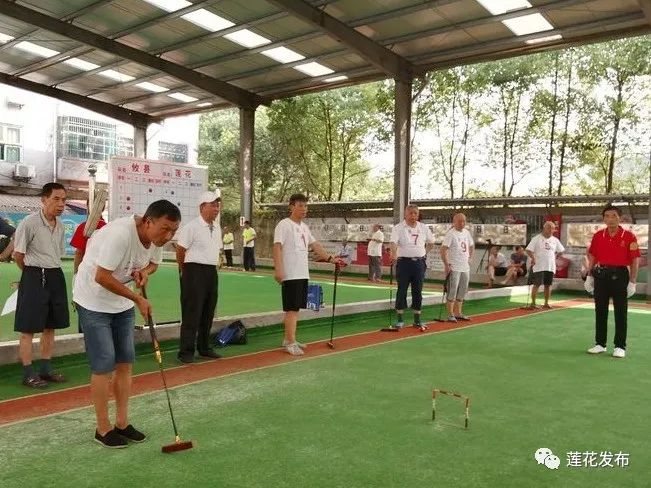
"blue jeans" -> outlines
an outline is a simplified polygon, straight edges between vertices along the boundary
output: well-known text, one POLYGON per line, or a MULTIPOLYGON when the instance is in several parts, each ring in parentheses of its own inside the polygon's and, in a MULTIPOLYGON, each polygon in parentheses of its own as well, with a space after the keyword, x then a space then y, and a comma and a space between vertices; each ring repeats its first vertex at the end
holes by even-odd
POLYGON ((91 370, 94 374, 101 374, 114 372, 116 363, 133 363, 135 358, 134 339, 135 311, 133 307, 123 312, 117 313, 109 313, 92 311, 77 305, 77 310, 80 326, 84 334, 85 347, 91 370))

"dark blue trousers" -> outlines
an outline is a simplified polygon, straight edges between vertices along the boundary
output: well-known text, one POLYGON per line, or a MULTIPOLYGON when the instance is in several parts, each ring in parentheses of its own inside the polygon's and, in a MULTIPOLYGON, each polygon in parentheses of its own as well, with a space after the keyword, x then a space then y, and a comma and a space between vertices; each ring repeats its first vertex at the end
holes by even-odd
POLYGON ((422 258, 398 258, 396 268, 396 275, 398 286, 395 306, 396 310, 403 310, 407 308, 407 290, 411 284, 412 305, 411 309, 420 311, 422 307, 422 290, 426 267, 426 262, 424 257, 422 258))

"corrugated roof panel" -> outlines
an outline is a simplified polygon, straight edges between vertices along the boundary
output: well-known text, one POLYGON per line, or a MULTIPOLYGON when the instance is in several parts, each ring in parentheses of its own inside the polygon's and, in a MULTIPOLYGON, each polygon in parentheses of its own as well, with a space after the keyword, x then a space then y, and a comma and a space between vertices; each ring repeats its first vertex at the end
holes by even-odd
MULTIPOLYGON (((279 84, 284 82, 293 83, 300 80, 307 80, 312 78, 292 68, 284 67, 280 67, 279 69, 261 74, 233 80, 232 83, 249 90, 256 89, 256 91, 260 91, 267 87, 279 84)), ((336 58, 336 62, 329 63, 336 72, 331 75, 334 76, 345 71, 352 70, 367 66, 369 64, 354 53, 342 56, 336 58)))
POLYGON ((368 0, 366 1, 344 2, 340 1, 327 5, 325 9, 326 13, 340 20, 344 21, 348 19, 355 18, 365 17, 379 13, 400 8, 408 7, 417 4, 422 3, 422 0, 368 0))
POLYGON ((401 17, 399 20, 395 19, 386 20, 381 22, 363 26, 357 29, 361 33, 374 40, 390 38, 410 33, 411 32, 449 25, 448 20, 431 9, 427 9, 401 17))
POLYGON ((152 35, 150 29, 147 30, 133 33, 119 39, 119 41, 129 46, 145 51, 152 51, 161 46, 169 44, 183 38, 171 30, 163 37, 152 35))
MULTIPOLYGON (((375 40, 394 39, 392 49, 405 57, 442 52, 447 64, 462 61, 458 48, 465 46, 477 52, 473 47, 493 42, 490 51, 525 45, 500 22, 490 21, 491 15, 475 0, 439 1, 444 5, 404 14, 396 12, 393 19, 381 21, 359 28, 360 32, 375 40), (400 42, 394 38, 483 18, 488 20, 482 24, 444 33, 431 33, 423 38, 400 42)), ((240 53, 244 48, 224 38, 218 37, 186 46, 176 51, 166 54, 164 58, 182 65, 200 64, 206 60, 235 54, 234 59, 200 69, 203 73, 221 79, 231 79, 233 84, 248 89, 286 94, 290 90, 326 86, 319 77, 312 78, 294 69, 256 53, 240 53)), ((133 84, 128 86, 97 74, 85 75, 82 63, 76 67, 60 63, 26 76, 27 79, 47 84, 79 75, 76 79, 61 87, 84 94, 106 88, 107 92, 99 96, 112 103, 136 98, 129 108, 147 111, 191 108, 195 102, 184 103, 176 101, 167 94, 156 95, 133 84)), ((576 34, 605 34, 608 30, 608 20, 634 12, 633 20, 625 24, 612 24, 617 28, 651 28, 643 18, 637 0, 587 0, 566 7, 545 9, 544 16, 556 27, 563 28, 567 26, 576 34), (603 21, 603 25, 579 30, 572 25, 603 21)), ((285 44, 289 48, 335 71, 332 76, 348 71, 352 77, 376 77, 377 69, 330 36, 320 33, 313 38, 285 44)), ((104 34, 113 33, 169 14, 164 10, 141 0, 116 0, 92 11, 76 21, 76 25, 104 34)), ((131 46, 148 51, 210 34, 209 27, 200 27, 179 16, 134 33, 120 40, 131 46)), ((428 3, 423 0, 332 0, 325 8, 326 12, 343 21, 428 3)), ((200 7, 238 24, 278 13, 280 9, 266 0, 221 0, 200 7)), ((254 25, 250 29, 274 42, 318 31, 309 23, 291 14, 254 25)), ((211 97, 201 90, 186 86, 184 82, 163 74, 147 79, 156 71, 130 62, 112 69, 150 82, 198 99, 211 97)), ((94 4, 97 0, 24 0, 19 4, 45 10, 56 18, 70 15, 72 11, 94 4)), ((0 70, 7 73, 46 59, 42 56, 0 46, 0 70)), ((60 36, 38 31, 30 41, 40 46, 62 52, 78 47, 80 43, 68 40, 62 41, 60 36)), ((35 30, 33 26, 0 16, 0 32, 15 37, 35 30)), ((110 53, 93 50, 78 56, 81 60, 104 67, 118 59, 110 53)), ((549 6, 550 0, 530 0, 533 5, 549 6)))
MULTIPOLYGON (((149 113, 155 112, 161 109, 170 110, 181 110, 185 109, 196 108, 199 101, 184 103, 169 97, 161 97, 159 96, 128 105, 128 108, 149 113)), ((216 97, 212 103, 223 103, 223 100, 216 97)))
POLYGON ((230 54, 244 49, 243 47, 222 38, 214 38, 182 49, 165 53, 165 59, 183 59, 186 61, 183 64, 189 65, 213 58, 230 54))
POLYGON ((42 57, 28 54, 13 48, 9 48, 0 52, 0 62, 9 67, 9 68, 2 72, 10 72, 15 70, 24 65, 39 61, 43 59, 42 57))
POLYGON ((94 99, 108 103, 114 104, 119 101, 122 97, 103 93, 92 96, 93 100, 94 99))
POLYGON ((58 85, 57 87, 62 89, 68 91, 80 94, 85 96, 89 96, 89 93, 93 93, 97 91, 97 89, 101 87, 101 83, 97 82, 101 80, 95 80, 92 76, 87 78, 82 78, 73 82, 68 83, 64 85, 58 85))
MULTIPOLYGON (((25 48, 21 48, 19 43, 3 49, 0 55, 7 63, 10 57, 14 65, 17 69, 46 59, 57 54, 45 56, 34 53, 25 48)), ((25 46, 34 46, 47 49, 52 50, 58 53, 62 53, 81 45, 75 42, 52 40, 53 39, 59 39, 42 32, 35 36, 30 36, 30 40, 20 41, 30 44, 21 44, 25 46)))
POLYGON ((360 68, 364 66, 370 66, 370 63, 359 55, 353 52, 350 52, 344 55, 339 55, 328 60, 327 64, 337 73, 348 70, 360 68))
POLYGON ((87 0, 66 0, 66 2, 57 1, 26 0, 19 2, 25 6, 39 11, 42 13, 58 18, 62 17, 72 12, 87 6, 90 3, 94 3, 87 0))
POLYGON ((221 78, 229 77, 237 73, 279 65, 277 62, 263 56, 246 56, 239 59, 235 59, 228 62, 207 66, 196 71, 198 71, 212 77, 223 79, 221 78))
POLYGON ((47 85, 52 81, 47 76, 42 74, 38 72, 34 72, 36 73, 31 73, 21 78, 23 78, 34 82, 43 84, 47 85))
POLYGON ((113 54, 98 50, 94 50, 86 54, 79 56, 75 56, 81 59, 102 66, 104 66, 119 60, 121 59, 113 54))
POLYGON ((33 27, 5 16, 0 15, 0 34, 10 36, 16 38, 22 35, 27 32, 30 32, 35 29, 33 27))
POLYGON ((236 85, 250 90, 251 88, 264 87, 282 83, 292 82, 303 79, 308 78, 305 74, 291 68, 281 68, 281 69, 256 76, 235 80, 232 83, 236 85))
POLYGON ((346 46, 329 36, 323 35, 309 40, 297 42, 290 45, 288 47, 308 57, 317 56, 323 53, 341 49, 346 49, 346 46))
POLYGON ((394 51, 398 54, 407 57, 429 52, 433 54, 437 51, 445 50, 476 43, 475 39, 467 33, 463 31, 453 31, 448 33, 440 34, 410 41, 394 46, 394 51))
POLYGON ((569 8, 549 11, 544 14, 547 19, 556 27, 563 27, 571 25, 592 22, 617 16, 638 12, 639 10, 634 3, 626 0, 619 2, 611 2, 603 1, 590 2, 586 4, 584 8, 580 9, 576 8, 573 9, 569 8))
POLYGON ((495 39, 512 37, 517 38, 510 29, 500 22, 478 25, 464 29, 464 32, 474 39, 476 43, 480 43, 495 39))
POLYGON ((491 14, 485 9, 475 0, 461 0, 458 2, 451 3, 444 5, 435 7, 433 10, 439 15, 447 20, 450 25, 470 20, 491 17, 491 14))
POLYGON ((105 35, 123 30, 146 21, 157 17, 166 13, 166 12, 140 0, 119 0, 109 4, 86 15, 75 22, 78 26, 86 28, 105 35))
POLYGON ((268 38, 273 42, 282 40, 317 30, 311 25, 299 19, 289 16, 287 16, 270 22, 266 22, 252 28, 252 30, 261 35, 268 38))
POLYGON ((630 13, 638 11, 640 10, 637 0, 617 0, 615 3, 611 0, 595 0, 587 4, 586 8, 594 12, 609 13, 630 13))
POLYGON ((277 7, 264 0, 225 0, 219 2, 215 7, 215 13, 221 12, 233 21, 237 20, 241 22, 245 19, 254 18, 274 13, 280 11, 277 7))
POLYGON ((206 34, 211 32, 181 18, 171 19, 128 36, 128 38, 135 38, 138 44, 146 46, 146 50, 152 50, 164 47, 177 42, 206 34))
MULTIPOLYGON (((63 63, 59 63, 40 70, 38 72, 50 78, 54 82, 57 80, 80 73, 83 73, 83 71, 75 68, 67 64, 63 63)), ((83 78, 88 78, 84 76, 83 78)))

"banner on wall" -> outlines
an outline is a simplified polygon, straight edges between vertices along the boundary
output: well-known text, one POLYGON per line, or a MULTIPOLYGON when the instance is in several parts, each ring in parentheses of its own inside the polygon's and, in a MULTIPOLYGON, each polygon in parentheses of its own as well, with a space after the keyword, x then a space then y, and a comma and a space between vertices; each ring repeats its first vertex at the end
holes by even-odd
MULTIPOLYGON (((65 252, 67 256, 73 256, 76 250, 70 246, 70 241, 77 226, 88 218, 86 215, 70 214, 62 214, 60 218, 64 227, 65 238, 65 252)), ((13 212, 9 213, 0 213, 0 217, 7 219, 12 226, 17 228, 18 224, 30 213, 13 212)))
MULTIPOLYGON (((605 224, 593 223, 567 223, 567 245, 574 247, 586 247, 590 244, 593 234, 598 231, 605 228, 605 224)), ((645 224, 632 224, 622 223, 621 225, 623 228, 632 232, 636 235, 640 249, 648 249, 648 243, 649 239, 648 232, 648 226, 645 224)))

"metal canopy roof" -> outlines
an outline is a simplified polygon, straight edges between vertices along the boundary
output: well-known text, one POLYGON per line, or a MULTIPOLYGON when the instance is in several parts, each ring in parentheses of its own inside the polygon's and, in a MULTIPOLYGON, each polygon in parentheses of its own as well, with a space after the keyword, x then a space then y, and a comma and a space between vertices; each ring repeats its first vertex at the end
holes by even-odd
MULTIPOLYGON (((491 197, 443 199, 429 199, 411 200, 410 203, 416 205, 422 209, 476 207, 494 208, 520 206, 543 206, 547 207, 598 204, 617 202, 625 202, 631 205, 648 204, 650 194, 607 194, 605 195, 542 196, 508 197, 491 197)), ((373 210, 390 211, 393 207, 394 202, 388 200, 380 201, 353 201, 331 202, 310 202, 310 213, 335 209, 340 212, 345 211, 373 210)), ((279 212, 287 210, 287 202, 281 203, 260 203, 261 207, 279 212)))
POLYGON ((0 81, 86 107, 109 116, 139 126, 171 116, 233 106, 252 107, 285 97, 385 78, 408 80, 430 70, 651 32, 651 0, 494 0, 495 8, 484 6, 492 0, 169 0, 40 0, 20 1, 0 0, 0 81), (524 22, 525 18, 544 24, 537 29, 524 22), (291 55, 279 61, 278 54, 291 55), (505 12, 506 4, 514 8, 505 12))

